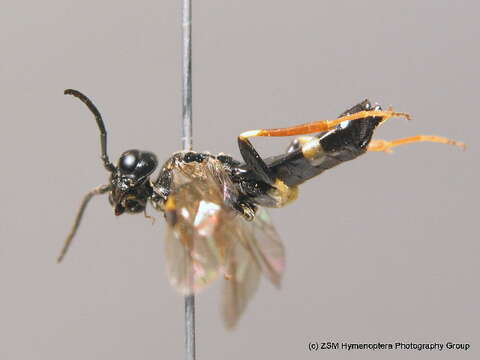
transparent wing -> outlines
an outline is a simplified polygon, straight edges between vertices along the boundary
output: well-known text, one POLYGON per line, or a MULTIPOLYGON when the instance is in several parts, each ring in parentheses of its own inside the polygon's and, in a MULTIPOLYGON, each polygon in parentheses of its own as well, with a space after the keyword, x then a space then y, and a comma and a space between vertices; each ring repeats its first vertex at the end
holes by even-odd
POLYGON ((280 287, 282 275, 285 268, 285 251, 279 236, 274 227, 266 210, 262 208, 259 208, 254 220, 250 223, 246 223, 251 227, 251 234, 248 238, 244 237, 240 239, 246 239, 247 248, 250 252, 262 271, 267 277, 276 287, 280 287))
POLYGON ((227 329, 233 329, 237 323, 239 318, 245 310, 249 301, 257 290, 260 278, 260 270, 250 253, 240 242, 236 242, 229 259, 226 269, 223 296, 223 316, 224 324, 227 329))
POLYGON ((223 306, 224 323, 227 328, 233 328, 244 311, 258 287, 260 272, 263 272, 266 276, 276 287, 280 286, 281 280, 285 265, 285 255, 282 243, 270 220, 267 211, 260 207, 255 218, 252 222, 248 222, 238 216, 237 223, 232 234, 236 241, 232 241, 233 245, 227 257, 226 264, 223 306))
POLYGON ((169 227, 167 230, 165 248, 167 268, 167 275, 172 286, 178 291, 183 294, 189 294, 197 292, 209 284, 217 278, 220 273, 221 265, 221 256, 218 249, 214 243, 214 239, 207 237, 196 236, 187 241, 173 228, 169 227))
POLYGON ((229 243, 232 238, 223 235, 234 227, 235 213, 226 203, 226 196, 236 191, 234 185, 224 175, 223 167, 214 159, 207 159, 201 163, 182 163, 172 169, 172 184, 171 195, 175 203, 175 222, 169 225, 167 230, 165 248, 168 278, 173 287, 183 294, 196 293, 216 279, 223 271, 226 249, 232 247, 229 243))
POLYGON ((226 328, 234 327, 258 287, 261 271, 275 286, 279 287, 285 264, 284 248, 265 210, 259 209, 254 220, 249 222, 237 214, 230 205, 238 196, 236 188, 224 171, 222 164, 215 159, 208 158, 201 163, 179 163, 172 167, 172 188, 169 196, 174 202, 173 220, 169 222, 166 239, 167 274, 171 283, 180 293, 187 294, 196 293, 222 275, 227 279, 225 284, 223 312, 226 328))

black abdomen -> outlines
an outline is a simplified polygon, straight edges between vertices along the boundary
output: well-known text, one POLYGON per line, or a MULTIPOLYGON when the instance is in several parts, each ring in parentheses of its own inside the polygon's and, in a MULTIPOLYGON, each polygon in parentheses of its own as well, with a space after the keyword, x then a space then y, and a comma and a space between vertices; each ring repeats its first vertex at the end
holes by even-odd
POLYGON ((341 163, 352 160, 366 152, 369 143, 372 137, 374 129, 378 124, 380 118, 373 118, 371 117, 359 120, 350 121, 329 132, 320 134, 313 137, 306 143, 295 146, 291 146, 286 154, 268 158, 264 160, 275 176, 290 186, 298 185, 341 163))

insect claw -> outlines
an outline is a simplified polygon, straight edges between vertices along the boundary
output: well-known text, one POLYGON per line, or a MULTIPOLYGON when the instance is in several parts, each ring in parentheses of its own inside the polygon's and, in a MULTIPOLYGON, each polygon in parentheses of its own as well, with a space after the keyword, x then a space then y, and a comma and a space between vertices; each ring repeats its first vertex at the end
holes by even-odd
POLYGON ((389 119, 391 117, 400 117, 404 118, 409 121, 412 120, 412 116, 408 113, 400 112, 395 112, 392 106, 390 104, 387 108, 387 112, 390 113, 389 119))
POLYGON ((456 146, 460 148, 461 148, 462 151, 466 151, 467 149, 467 144, 466 144, 462 142, 454 141, 452 140, 449 144, 456 146))

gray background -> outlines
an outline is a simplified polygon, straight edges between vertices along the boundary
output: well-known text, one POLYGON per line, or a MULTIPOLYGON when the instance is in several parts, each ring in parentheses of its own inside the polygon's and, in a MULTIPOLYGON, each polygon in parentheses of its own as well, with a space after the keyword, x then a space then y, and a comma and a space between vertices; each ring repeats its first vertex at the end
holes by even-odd
MULTIPOLYGON (((377 137, 389 139, 429 132, 468 142, 468 152, 435 144, 418 144, 400 148, 392 155, 373 153, 337 168, 302 186, 297 203, 271 212, 287 248, 287 268, 281 292, 264 281, 236 331, 230 334, 221 327, 219 285, 197 297, 198 359, 279 358, 283 359, 346 358, 478 358, 479 351, 478 218, 479 48, 478 1, 355 1, 194 0, 194 144, 196 149, 230 153, 239 158, 235 137, 242 131, 262 127, 279 127, 334 116, 365 97, 413 114, 415 121, 391 120, 377 131, 377 137), (469 353, 387 352, 354 352, 308 353, 305 346, 309 340, 368 342, 412 341, 417 342, 446 341, 471 342, 469 353)), ((114 217, 105 197, 92 202, 75 243, 64 264, 56 265, 55 260, 83 193, 107 179, 100 162, 98 132, 92 117, 79 101, 61 94, 67 86, 83 91, 94 99, 108 124, 110 156, 115 160, 122 151, 136 147, 154 151, 162 161, 180 147, 180 1, 2 1, 0 15, 1 223, 0 260, 0 360, 71 359, 183 359, 183 300, 168 285, 164 271, 163 242, 164 224, 160 214, 154 227, 141 216, 114 217)), ((263 155, 282 153, 290 139, 261 139, 254 141, 263 155)))

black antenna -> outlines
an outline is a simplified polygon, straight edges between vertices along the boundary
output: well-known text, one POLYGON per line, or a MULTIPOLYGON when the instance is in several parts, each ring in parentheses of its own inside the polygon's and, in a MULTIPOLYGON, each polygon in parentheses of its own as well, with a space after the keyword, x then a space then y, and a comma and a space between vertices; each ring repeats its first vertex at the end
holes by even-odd
POLYGON ((68 95, 72 95, 80 99, 84 103, 86 104, 89 109, 93 114, 95 118, 100 131, 101 151, 101 158, 104 164, 104 166, 109 172, 113 172, 115 170, 115 166, 110 162, 107 153, 107 133, 105 127, 104 122, 100 113, 96 107, 90 99, 79 91, 71 89, 65 89, 64 94, 68 95))

